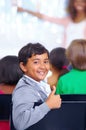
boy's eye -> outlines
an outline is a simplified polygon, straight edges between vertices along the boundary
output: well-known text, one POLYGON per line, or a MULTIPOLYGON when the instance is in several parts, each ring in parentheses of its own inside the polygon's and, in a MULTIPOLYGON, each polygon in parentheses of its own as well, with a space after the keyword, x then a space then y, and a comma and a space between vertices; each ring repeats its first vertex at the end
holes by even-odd
POLYGON ((34 64, 38 64, 38 61, 34 61, 34 64))
MULTIPOLYGON (((36 61, 32 62, 35 64, 40 64, 42 62, 36 61)), ((49 60, 46 60, 42 63, 47 64, 49 63, 49 60)))
POLYGON ((49 64, 49 60, 47 60, 43 62, 47 64, 48 62, 49 64))

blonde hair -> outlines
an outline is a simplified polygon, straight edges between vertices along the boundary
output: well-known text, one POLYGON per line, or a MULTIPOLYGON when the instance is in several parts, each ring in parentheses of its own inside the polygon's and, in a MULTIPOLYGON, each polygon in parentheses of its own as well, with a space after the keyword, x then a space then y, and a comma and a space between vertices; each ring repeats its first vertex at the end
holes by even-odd
POLYGON ((84 39, 75 39, 77 40, 73 40, 70 45, 66 51, 67 58, 68 58, 71 63, 74 69, 75 68, 81 70, 86 70, 86 40, 84 39))

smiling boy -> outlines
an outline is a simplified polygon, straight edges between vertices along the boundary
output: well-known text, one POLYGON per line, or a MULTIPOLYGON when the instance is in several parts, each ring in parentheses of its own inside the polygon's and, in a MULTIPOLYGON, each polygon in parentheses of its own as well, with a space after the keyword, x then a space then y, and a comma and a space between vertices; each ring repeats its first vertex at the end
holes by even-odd
POLYGON ((49 70, 49 53, 47 49, 42 45, 39 43, 33 43, 35 44, 30 43, 26 45, 19 51, 19 52, 18 56, 21 70, 22 70, 24 74, 22 78, 19 81, 13 93, 12 97, 13 107, 12 111, 13 121, 15 128, 19 130, 23 130, 27 128, 41 120, 51 109, 60 108, 61 104, 61 99, 59 95, 54 95, 55 93, 55 87, 53 87, 52 93, 49 86, 49 85, 43 81, 47 74, 49 70), (35 102, 40 102, 42 103, 38 106, 35 106, 35 102))

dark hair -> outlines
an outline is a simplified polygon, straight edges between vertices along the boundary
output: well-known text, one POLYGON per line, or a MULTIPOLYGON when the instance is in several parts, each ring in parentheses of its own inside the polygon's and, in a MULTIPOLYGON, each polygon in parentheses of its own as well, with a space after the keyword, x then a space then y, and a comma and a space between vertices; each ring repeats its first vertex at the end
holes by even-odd
POLYGON ((9 55, 4 57, 0 60, 0 83, 3 83, 9 85, 16 85, 18 81, 22 76, 23 74, 19 66, 18 56, 17 58, 17 56, 9 55))
POLYGON ((81 70, 86 70, 86 40, 82 39, 75 39, 77 40, 73 40, 69 46, 66 52, 67 56, 71 63, 74 69, 75 68, 81 70))
MULTIPOLYGON (((68 5, 67 9, 70 15, 73 20, 75 19, 77 15, 77 11, 74 6, 74 4, 75 0, 70 0, 68 1, 68 5)), ((86 7, 84 11, 85 13, 86 15, 86 7)), ((86 5, 86 0, 84 0, 84 1, 86 5)))
POLYGON ((22 48, 20 50, 18 54, 19 62, 23 62, 23 64, 26 64, 28 60, 28 58, 31 58, 33 54, 34 55, 38 55, 36 54, 40 55, 44 53, 47 53, 49 58, 49 52, 48 51, 42 44, 38 43, 29 43, 22 48))
POLYGON ((68 72, 67 67, 69 64, 69 62, 67 58, 66 59, 66 54, 65 53, 66 49, 61 47, 57 47, 59 48, 54 48, 50 53, 49 57, 50 65, 51 63, 53 67, 58 70, 62 70, 61 75, 62 75, 67 72, 68 72))

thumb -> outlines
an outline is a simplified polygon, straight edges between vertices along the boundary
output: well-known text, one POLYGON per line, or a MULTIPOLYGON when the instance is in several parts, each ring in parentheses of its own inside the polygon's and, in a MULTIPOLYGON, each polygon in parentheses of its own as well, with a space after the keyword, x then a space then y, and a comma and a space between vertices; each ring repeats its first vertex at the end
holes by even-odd
POLYGON ((53 85, 51 94, 54 95, 56 90, 56 87, 54 86, 53 85))

